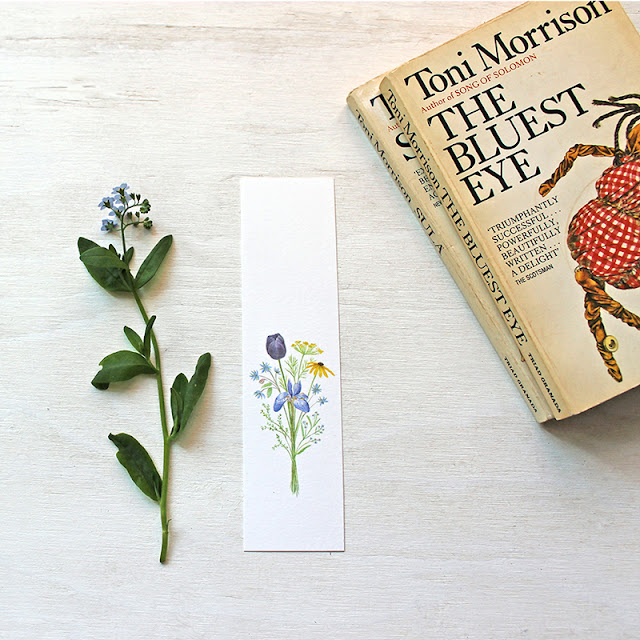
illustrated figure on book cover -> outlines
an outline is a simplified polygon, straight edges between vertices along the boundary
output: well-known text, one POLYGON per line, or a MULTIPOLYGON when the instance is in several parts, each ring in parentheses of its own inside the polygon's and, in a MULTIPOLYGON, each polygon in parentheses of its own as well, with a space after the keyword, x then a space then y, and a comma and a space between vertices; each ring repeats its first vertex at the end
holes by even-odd
POLYGON ((622 374, 613 354, 618 348, 618 340, 606 332, 601 316, 601 308, 633 328, 640 329, 640 317, 629 311, 605 291, 605 284, 621 289, 634 289, 640 287, 640 94, 629 94, 618 97, 611 97, 607 100, 594 100, 594 104, 612 109, 596 119, 592 126, 597 127, 606 119, 618 116, 614 137, 614 146, 577 144, 570 149, 550 179, 538 188, 541 195, 546 196, 560 179, 567 174, 579 156, 613 157, 613 166, 609 167, 596 182, 597 197, 591 200, 576 213, 569 225, 567 242, 572 256, 579 264, 575 272, 575 279, 585 291, 585 316, 599 352, 611 376, 618 382, 622 382, 622 374), (626 136, 621 147, 620 136, 624 123, 626 136))

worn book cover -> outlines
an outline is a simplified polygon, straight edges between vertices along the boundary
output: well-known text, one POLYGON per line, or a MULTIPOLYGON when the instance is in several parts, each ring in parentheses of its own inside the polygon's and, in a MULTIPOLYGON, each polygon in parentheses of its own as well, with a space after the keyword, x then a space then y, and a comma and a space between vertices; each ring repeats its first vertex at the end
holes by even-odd
POLYGON ((589 408, 640 383, 640 253, 640 38, 619 3, 593 1, 585 3, 527 3, 392 71, 382 82, 385 98, 425 168, 506 323, 559 420, 589 408))
POLYGON ((471 257, 460 241, 446 210, 436 195, 406 136, 401 130, 380 90, 380 76, 351 91, 347 98, 347 102, 359 125, 391 177, 432 242, 451 275, 463 294, 537 421, 544 422, 552 417, 552 413, 528 367, 522 360, 518 346, 510 330, 504 322, 471 257))

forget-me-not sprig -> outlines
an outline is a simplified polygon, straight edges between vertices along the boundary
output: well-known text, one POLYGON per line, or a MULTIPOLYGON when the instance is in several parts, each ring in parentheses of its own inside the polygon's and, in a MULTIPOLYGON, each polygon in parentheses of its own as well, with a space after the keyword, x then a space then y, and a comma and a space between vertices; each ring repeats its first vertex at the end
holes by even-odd
POLYGON ((300 380, 293 385, 289 379, 287 385, 287 390, 278 395, 274 403, 274 411, 279 412, 286 402, 292 403, 294 407, 303 412, 309 412, 310 408, 308 402, 308 396, 301 392, 302 386, 300 380))
MULTIPOLYGON (((182 372, 176 376, 170 392, 171 412, 168 417, 162 374, 160 351, 153 326, 157 316, 148 314, 141 298, 141 292, 147 283, 153 279, 171 248, 173 240, 171 235, 166 235, 157 242, 133 274, 132 270, 133 246, 127 246, 126 230, 129 226, 150 228, 152 223, 147 215, 152 205, 139 194, 130 193, 126 182, 112 189, 112 194, 102 199, 98 206, 107 217, 102 219, 102 230, 108 232, 116 230, 121 237, 121 252, 112 244, 106 247, 82 237, 77 240, 80 259, 95 282, 109 292, 127 292, 132 296, 144 322, 144 338, 128 325, 123 328, 132 349, 121 349, 108 355, 99 362, 100 369, 91 382, 97 390, 106 391, 112 383, 120 384, 141 375, 155 376, 156 382, 163 447, 162 476, 147 449, 132 435, 125 433, 109 433, 109 438, 118 449, 116 456, 121 465, 126 469, 135 485, 149 498, 159 505, 162 533, 160 562, 166 562, 169 539, 168 492, 170 469, 170 452, 173 442, 184 430, 204 390, 211 365, 211 356, 208 352, 200 356, 191 379, 182 372), (169 417, 173 418, 173 427, 169 423, 169 417)), ((261 389, 258 396, 264 399, 265 395, 261 389)), ((256 370, 254 379, 260 379, 256 370)))

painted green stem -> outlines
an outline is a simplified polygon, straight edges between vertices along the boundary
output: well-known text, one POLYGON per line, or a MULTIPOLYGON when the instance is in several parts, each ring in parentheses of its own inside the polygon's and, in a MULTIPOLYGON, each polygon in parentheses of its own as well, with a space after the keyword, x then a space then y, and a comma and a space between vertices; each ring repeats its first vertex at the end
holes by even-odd
POLYGON ((290 487, 291 491, 295 496, 299 496, 299 483, 297 470, 296 455, 294 454, 291 459, 292 466, 291 471, 291 483, 290 487))

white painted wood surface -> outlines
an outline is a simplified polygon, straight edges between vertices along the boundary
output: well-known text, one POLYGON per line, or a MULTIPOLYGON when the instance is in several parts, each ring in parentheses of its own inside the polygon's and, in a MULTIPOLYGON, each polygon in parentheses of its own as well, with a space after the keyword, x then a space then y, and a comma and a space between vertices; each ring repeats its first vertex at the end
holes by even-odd
MULTIPOLYGON (((0 515, 0 637, 19 640, 80 639, 336 638, 340 639, 469 638, 625 638, 640 638, 639 596, 640 390, 555 426, 537 427, 430 245, 345 106, 347 91, 373 76, 509 8, 513 3, 50 4, 0 4, 0 112, 2 225, 0 229, 0 438, 2 449, 0 515), (242 553, 241 345, 240 341, 239 176, 334 176, 336 184, 340 293, 345 469, 346 552, 337 554, 242 553), (131 430, 160 457, 160 434, 152 382, 138 381, 125 391, 97 392, 88 384, 102 355, 125 346, 122 324, 140 327, 133 302, 108 295, 92 283, 76 256, 77 235, 100 239, 98 201, 124 179, 153 202, 154 231, 138 243, 141 252, 163 233, 173 232, 176 244, 160 280, 146 292, 147 307, 156 315, 167 381, 207 349, 214 355, 213 379, 185 440, 175 451, 170 501, 173 533, 168 565, 158 565, 160 530, 157 508, 134 489, 115 458, 108 431, 131 430)), ((640 5, 628 4, 634 23, 640 26, 640 5)))

